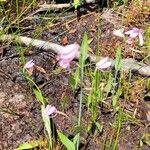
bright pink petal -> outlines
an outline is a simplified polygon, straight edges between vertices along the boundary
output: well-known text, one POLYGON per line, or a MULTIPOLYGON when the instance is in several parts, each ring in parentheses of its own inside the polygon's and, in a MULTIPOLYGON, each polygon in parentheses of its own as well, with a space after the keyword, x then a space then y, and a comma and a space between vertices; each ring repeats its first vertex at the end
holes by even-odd
POLYGON ((57 110, 54 106, 48 105, 47 105, 45 109, 44 115, 45 114, 47 116, 53 115, 53 114, 57 112, 57 110))
POLYGON ((24 66, 24 69, 28 69, 33 67, 35 64, 34 65, 33 60, 28 61, 24 66))

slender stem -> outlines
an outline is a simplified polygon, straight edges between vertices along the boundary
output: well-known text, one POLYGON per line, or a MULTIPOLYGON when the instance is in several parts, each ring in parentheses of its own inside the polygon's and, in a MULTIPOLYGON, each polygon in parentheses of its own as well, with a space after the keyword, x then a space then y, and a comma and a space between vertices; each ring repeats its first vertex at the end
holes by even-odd
MULTIPOLYGON (((80 75, 81 84, 80 97, 79 111, 78 122, 78 127, 80 127, 81 123, 82 109, 83 93, 83 82, 84 72, 84 68, 82 63, 81 68, 81 77, 80 75)), ((78 134, 77 148, 77 150, 79 149, 80 137, 80 131, 78 134)))

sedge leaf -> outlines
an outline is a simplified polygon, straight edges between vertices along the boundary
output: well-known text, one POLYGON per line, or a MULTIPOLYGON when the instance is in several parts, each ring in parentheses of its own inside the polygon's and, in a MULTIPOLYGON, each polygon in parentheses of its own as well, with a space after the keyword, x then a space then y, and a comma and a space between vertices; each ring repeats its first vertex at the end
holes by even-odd
POLYGON ((59 131, 57 131, 58 135, 60 140, 63 144, 64 145, 66 146, 67 150, 75 150, 75 146, 73 142, 67 138, 64 134, 59 131))
POLYGON ((17 148, 14 150, 26 150, 24 149, 28 150, 26 149, 31 149, 35 148, 39 146, 39 142, 37 141, 29 141, 31 142, 26 142, 22 144, 17 148))
POLYGON ((117 50, 115 64, 115 70, 118 72, 120 70, 121 66, 121 48, 119 47, 118 46, 117 50))
POLYGON ((87 33, 85 32, 83 37, 82 44, 80 50, 80 55, 79 62, 81 69, 84 65, 84 63, 87 58, 88 50, 88 40, 87 33))
POLYGON ((33 89, 33 91, 38 101, 42 103, 44 105, 45 102, 44 101, 43 95, 42 95, 41 91, 37 90, 38 89, 33 89))

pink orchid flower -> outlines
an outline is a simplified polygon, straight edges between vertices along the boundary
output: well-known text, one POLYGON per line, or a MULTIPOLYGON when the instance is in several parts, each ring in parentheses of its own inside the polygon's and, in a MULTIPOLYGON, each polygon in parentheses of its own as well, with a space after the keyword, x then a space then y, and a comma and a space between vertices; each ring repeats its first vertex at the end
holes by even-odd
POLYGON ((28 69, 33 67, 35 65, 33 61, 34 60, 32 60, 28 61, 24 66, 24 69, 28 69))
POLYGON ((58 114, 62 115, 66 117, 69 117, 64 113, 62 112, 57 110, 56 107, 55 107, 51 105, 47 105, 45 109, 44 114, 45 116, 53 118, 54 117, 58 114))
POLYGON ((124 33, 127 35, 129 35, 129 37, 127 41, 128 44, 131 44, 133 39, 137 37, 138 35, 139 39, 139 44, 142 46, 144 43, 143 34, 142 36, 142 31, 141 30, 137 28, 133 28, 133 29, 126 32, 124 33))
POLYGON ((77 56, 78 52, 78 51, 80 47, 77 43, 76 43, 69 45, 65 46, 63 50, 61 50, 57 56, 57 60, 59 61, 59 65, 64 68, 66 69, 67 68, 70 66, 70 62, 77 56))
POLYGON ((46 116, 50 116, 53 117, 57 114, 57 110, 56 107, 49 105, 47 105, 45 109, 44 115, 46 116))
POLYGON ((96 68, 102 71, 103 70, 110 67, 112 63, 108 60, 108 57, 102 59, 97 63, 96 64, 96 68))

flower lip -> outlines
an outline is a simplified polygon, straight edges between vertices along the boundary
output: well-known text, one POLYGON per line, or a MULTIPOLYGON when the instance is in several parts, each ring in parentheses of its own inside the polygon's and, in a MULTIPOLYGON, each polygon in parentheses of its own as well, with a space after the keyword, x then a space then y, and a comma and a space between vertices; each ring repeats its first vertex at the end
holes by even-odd
POLYGON ((60 60, 59 63, 59 65, 65 69, 69 67, 70 65, 70 61, 68 60, 60 60))
POLYGON ((35 65, 33 61, 34 60, 32 60, 28 61, 24 66, 24 69, 28 69, 33 67, 35 65))

